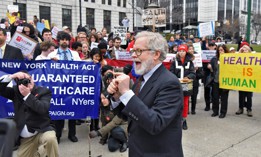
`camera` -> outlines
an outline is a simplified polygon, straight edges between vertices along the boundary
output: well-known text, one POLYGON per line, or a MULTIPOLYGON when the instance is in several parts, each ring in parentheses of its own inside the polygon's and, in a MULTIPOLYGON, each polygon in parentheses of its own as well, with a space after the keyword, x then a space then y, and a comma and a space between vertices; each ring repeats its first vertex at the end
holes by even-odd
POLYGON ((109 80, 113 79, 114 77, 113 73, 109 72, 104 76, 104 78, 106 81, 109 80))
POLYGON ((23 79, 17 79, 15 80, 17 84, 18 85, 24 84, 22 85, 26 86, 31 82, 30 79, 25 78, 23 79))

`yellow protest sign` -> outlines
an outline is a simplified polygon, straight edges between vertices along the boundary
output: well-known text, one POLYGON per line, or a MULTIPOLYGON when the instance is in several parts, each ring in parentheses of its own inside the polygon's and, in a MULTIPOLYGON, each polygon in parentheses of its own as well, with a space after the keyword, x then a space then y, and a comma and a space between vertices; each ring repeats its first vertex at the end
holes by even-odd
POLYGON ((229 54, 224 54, 220 55, 220 69, 219 78, 220 88, 238 90, 242 91, 261 92, 261 54, 259 53, 231 53, 229 54))
POLYGON ((46 28, 50 30, 49 20, 48 22, 48 20, 44 20, 45 28, 46 28))

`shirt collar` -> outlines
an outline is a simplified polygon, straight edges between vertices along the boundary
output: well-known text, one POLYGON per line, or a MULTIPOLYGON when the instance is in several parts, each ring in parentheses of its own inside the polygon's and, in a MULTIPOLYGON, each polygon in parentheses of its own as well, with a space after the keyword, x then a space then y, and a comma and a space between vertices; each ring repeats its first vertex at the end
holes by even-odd
POLYGON ((58 52, 56 53, 60 54, 65 51, 66 51, 67 54, 69 51, 68 47, 66 50, 64 50, 59 47, 58 50, 58 52))
POLYGON ((2 51, 2 58, 4 55, 6 47, 6 43, 1 47, 0 47, 2 51))
POLYGON ((158 64, 152 68, 149 72, 143 75, 144 81, 146 82, 152 75, 162 64, 163 63, 160 63, 158 64))

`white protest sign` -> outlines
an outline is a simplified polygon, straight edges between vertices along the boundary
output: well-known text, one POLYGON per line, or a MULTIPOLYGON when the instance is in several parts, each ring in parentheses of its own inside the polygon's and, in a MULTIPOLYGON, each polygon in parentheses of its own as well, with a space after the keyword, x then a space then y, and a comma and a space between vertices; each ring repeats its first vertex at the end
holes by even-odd
POLYGON ((176 54, 167 53, 169 54, 166 55, 166 59, 162 62, 171 62, 176 58, 176 54))
POLYGON ((117 51, 116 49, 115 53, 116 59, 119 60, 132 60, 131 53, 130 53, 126 51, 117 51))
POLYGON ((151 9, 147 9, 143 10, 142 19, 142 25, 149 25, 151 26, 155 24, 155 27, 166 27, 166 9, 164 8, 156 8, 151 9))
POLYGON ((210 35, 214 35, 215 33, 215 24, 212 20, 211 22, 201 23, 198 25, 198 29, 199 37, 209 36, 210 35))
POLYGON ((202 67, 202 59, 201 54, 194 54, 194 58, 195 57, 193 61, 194 67, 202 67))
POLYGON ((21 33, 23 30, 23 26, 17 26, 17 27, 16 31, 21 33))
POLYGON ((126 45, 127 41, 126 42, 127 27, 119 26, 114 26, 113 38, 118 37, 122 38, 121 39, 121 45, 126 45))
POLYGON ((226 43, 224 42, 216 42, 214 43, 218 46, 219 45, 224 45, 226 43))
POLYGON ((216 50, 202 50, 202 55, 201 53, 202 58, 202 62, 210 62, 211 59, 215 56, 216 56, 216 50))
POLYGON ((23 34, 18 32, 15 32, 15 33, 12 38, 10 42, 9 41, 9 45, 19 48, 25 56, 33 53, 35 48, 37 44, 37 42, 23 34))
POLYGON ((98 48, 98 44, 100 43, 92 42, 91 45, 91 50, 94 48, 98 48))
POLYGON ((199 42, 197 43, 193 43, 194 51, 198 53, 201 53, 202 51, 201 47, 201 43, 199 42))
POLYGON ((3 29, 5 29, 5 24, 2 24, 1 22, 0 27, 3 29))
POLYGON ((19 10, 18 5, 8 5, 7 8, 10 14, 12 14, 14 12, 18 12, 19 10))
POLYGON ((52 32, 52 38, 55 39, 56 39, 58 32, 62 30, 58 28, 59 27, 54 26, 51 32, 52 32))
POLYGON ((11 39, 11 32, 6 32, 7 36, 6 40, 8 43, 11 39))

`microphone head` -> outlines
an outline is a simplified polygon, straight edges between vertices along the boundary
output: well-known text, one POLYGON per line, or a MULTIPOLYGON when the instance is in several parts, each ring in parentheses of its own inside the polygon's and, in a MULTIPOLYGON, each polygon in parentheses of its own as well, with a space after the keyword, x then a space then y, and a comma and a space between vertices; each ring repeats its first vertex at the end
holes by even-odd
POLYGON ((125 66, 124 65, 123 72, 123 73, 127 75, 131 72, 132 68, 132 65, 128 64, 125 66))

